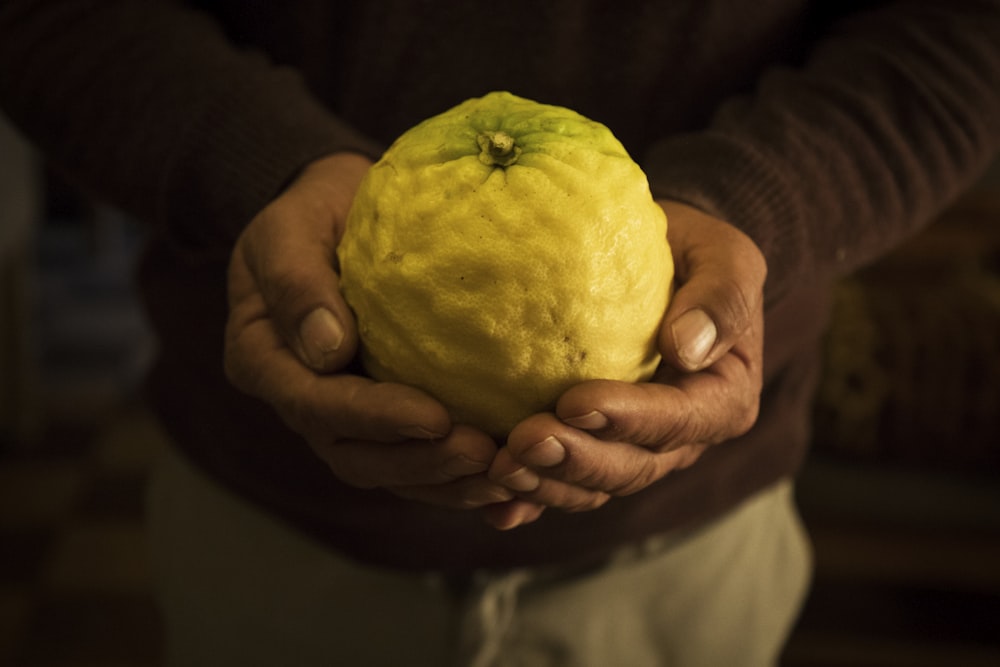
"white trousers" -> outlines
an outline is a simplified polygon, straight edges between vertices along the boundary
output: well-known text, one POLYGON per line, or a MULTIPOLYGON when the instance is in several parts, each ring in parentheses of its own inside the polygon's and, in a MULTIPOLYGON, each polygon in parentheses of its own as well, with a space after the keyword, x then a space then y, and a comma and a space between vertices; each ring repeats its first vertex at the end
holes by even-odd
POLYGON ((523 568, 499 575, 476 577, 459 591, 440 575, 397 572, 357 563, 316 543, 214 483, 173 452, 168 452, 155 470, 149 494, 149 525, 157 595, 164 615, 168 665, 175 667, 424 667, 749 667, 774 665, 796 619, 811 577, 811 552, 792 498, 792 484, 785 481, 751 498, 729 514, 686 536, 662 536, 620 551, 606 565, 583 572, 523 568))

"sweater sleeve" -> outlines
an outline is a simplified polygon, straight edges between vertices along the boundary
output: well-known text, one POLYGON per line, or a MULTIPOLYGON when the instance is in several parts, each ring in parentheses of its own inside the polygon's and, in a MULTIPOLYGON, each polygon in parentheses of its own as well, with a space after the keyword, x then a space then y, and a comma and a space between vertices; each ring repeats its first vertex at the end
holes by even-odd
POLYGON ((236 48, 210 18, 174 2, 143 0, 6 0, 0 8, 0 100, 6 112, 58 168, 92 192, 138 217, 163 225, 173 237, 192 248, 226 250, 247 221, 310 160, 335 151, 357 151, 377 158, 378 147, 329 113, 310 93, 299 75, 291 69, 275 66, 261 54, 236 48))
POLYGON ((975 180, 1000 147, 1000 2, 955 0, 948 2, 918 1, 888 3, 830 24, 800 67, 774 68, 766 73, 752 92, 724 103, 704 131, 672 137, 653 145, 645 164, 656 196, 677 199, 702 208, 741 227, 759 244, 770 266, 766 297, 771 303, 796 283, 839 276, 874 260, 916 230, 975 180))

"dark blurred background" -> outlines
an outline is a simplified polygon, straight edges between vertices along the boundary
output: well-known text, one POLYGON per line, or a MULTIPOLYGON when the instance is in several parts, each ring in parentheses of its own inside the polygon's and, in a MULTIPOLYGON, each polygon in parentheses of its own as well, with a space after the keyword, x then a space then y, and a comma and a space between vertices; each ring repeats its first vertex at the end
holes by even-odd
MULTIPOLYGON (((798 486, 801 508, 816 548, 816 583, 784 657, 787 666, 1000 666, 1000 166, 987 177, 920 236, 870 269, 841 283, 826 349, 826 371, 816 410, 816 445, 798 486)), ((141 378, 156 349, 129 280, 143 239, 142 229, 115 211, 96 205, 46 168, 0 120, 0 666, 156 666, 160 645, 157 613, 151 599, 142 522, 143 487, 148 466, 162 445, 141 400, 141 378)))

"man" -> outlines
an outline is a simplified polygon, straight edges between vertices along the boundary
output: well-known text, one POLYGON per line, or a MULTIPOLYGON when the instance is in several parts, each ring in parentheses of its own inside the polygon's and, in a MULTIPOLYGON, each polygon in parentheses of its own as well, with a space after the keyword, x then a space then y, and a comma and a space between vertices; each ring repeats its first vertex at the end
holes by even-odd
POLYGON ((173 2, 9 1, 0 12, 0 95, 7 110, 55 163, 93 191, 153 224, 154 237, 139 277, 162 348, 150 396, 178 450, 163 464, 154 488, 151 521, 172 662, 176 664, 735 664, 773 664, 805 592, 809 557, 790 497, 791 482, 807 447, 809 406, 830 281, 878 257, 915 231, 975 178, 1000 146, 1000 6, 995 2, 795 2, 603 3, 203 2, 196 10, 173 2), (680 284, 660 330, 665 366, 652 384, 586 383, 567 391, 552 412, 529 417, 499 445, 473 429, 452 423, 442 405, 410 387, 374 383, 356 371, 357 331, 338 291, 332 257, 354 189, 370 163, 402 130, 467 98, 498 89, 569 107, 608 125, 644 168, 668 217, 680 284))

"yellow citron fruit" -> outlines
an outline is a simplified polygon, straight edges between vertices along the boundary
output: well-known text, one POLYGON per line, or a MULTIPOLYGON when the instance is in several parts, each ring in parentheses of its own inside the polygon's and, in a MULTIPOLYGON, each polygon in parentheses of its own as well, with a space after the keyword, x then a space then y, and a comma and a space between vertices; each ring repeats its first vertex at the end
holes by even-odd
POLYGON ((646 176, 607 127, 565 108, 541 104, 500 91, 463 103, 410 129, 398 138, 366 175, 353 203, 338 251, 342 292, 358 320, 363 365, 373 378, 419 387, 445 404, 455 422, 474 425, 499 438, 532 413, 551 410, 562 391, 587 379, 648 380, 660 360, 655 340, 670 294, 674 266, 666 238, 666 215, 652 198, 646 176))

